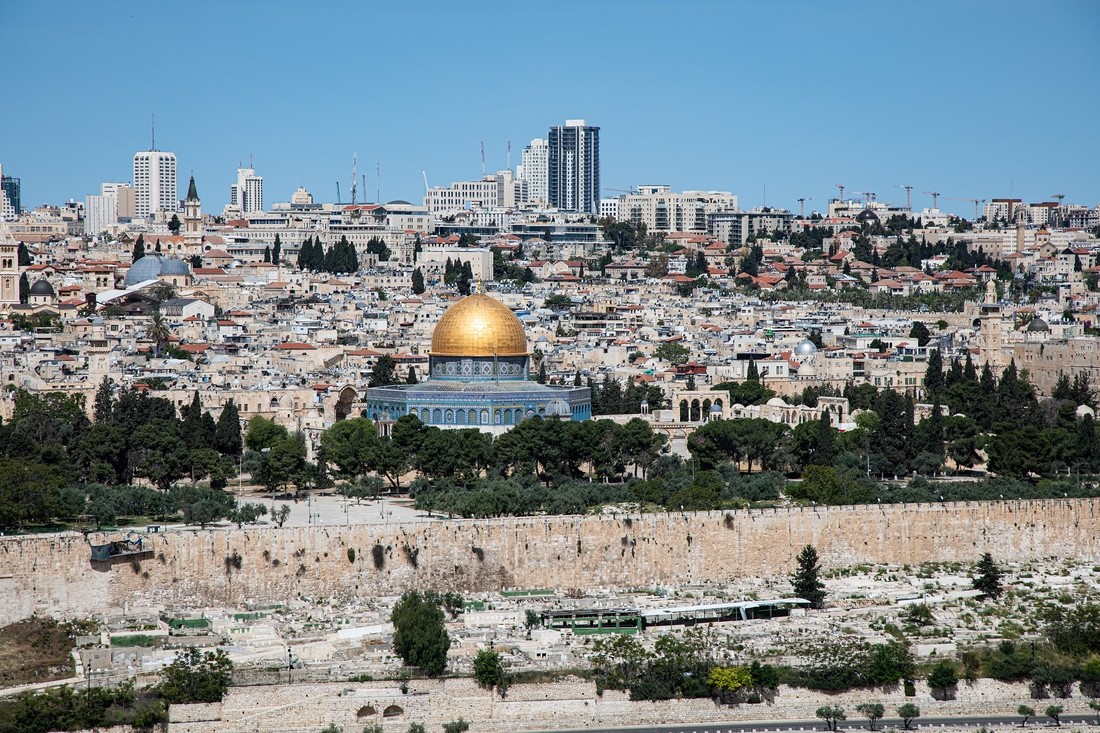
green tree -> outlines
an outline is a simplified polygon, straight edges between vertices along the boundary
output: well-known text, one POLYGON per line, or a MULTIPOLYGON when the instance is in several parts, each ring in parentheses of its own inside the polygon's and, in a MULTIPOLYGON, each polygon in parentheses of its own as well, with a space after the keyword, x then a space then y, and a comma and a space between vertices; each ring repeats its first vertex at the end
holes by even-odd
POLYGON ((680 365, 686 363, 690 355, 689 349, 681 344, 674 342, 665 342, 654 351, 654 356, 659 359, 666 361, 674 365, 680 365))
POLYGON ((917 339, 919 347, 923 347, 931 340, 931 333, 925 324, 921 321, 914 321, 908 336, 917 339))
POLYGON ((944 376, 942 358, 939 349, 933 349, 929 354, 924 380, 925 389, 929 395, 940 395, 944 388, 944 376))
POLYGON ((1060 727, 1060 716, 1063 712, 1064 709, 1062 705, 1057 704, 1053 704, 1046 707, 1044 711, 1045 715, 1053 720, 1056 726, 1060 727))
POLYGON ((382 354, 377 360, 372 370, 369 382, 367 387, 378 387, 390 385, 398 383, 396 372, 396 364, 392 357, 388 354, 382 354))
POLYGON ((182 224, 177 214, 173 214, 168 224, 168 228, 173 235, 178 235, 181 228, 182 224))
POLYGON ((990 553, 984 553, 976 568, 977 576, 972 580, 973 588, 980 591, 986 596, 996 599, 1003 593, 1001 582, 1002 572, 994 561, 990 553))
POLYGON ((490 649, 481 649, 475 657, 473 665, 475 679, 480 686, 491 689, 497 687, 503 687, 505 675, 501 660, 500 654, 490 649))
POLYGON ((282 248, 280 235, 276 234, 271 254, 271 262, 276 265, 281 264, 282 252, 282 248))
POLYGON ((445 733, 464 733, 469 730, 469 723, 460 717, 459 719, 447 723, 443 723, 442 726, 445 733))
POLYGON ((20 276, 19 285, 19 302, 26 305, 29 301, 30 289, 31 287, 27 273, 23 272, 20 276))
POLYGON ((1032 707, 1022 704, 1017 708, 1017 712, 1023 719, 1021 725, 1022 727, 1026 727, 1027 720, 1035 715, 1036 711, 1032 707))
POLYGON ((413 271, 411 278, 412 289, 413 293, 419 295, 424 293, 426 289, 424 275, 419 267, 413 271))
POLYGON ((897 714, 902 719, 904 731, 911 728, 912 721, 920 717, 921 713, 919 706, 913 703, 905 703, 897 707, 897 714))
POLYGON ((939 690, 945 694, 958 683, 958 678, 954 665, 950 662, 946 660, 942 660, 934 666, 927 678, 927 682, 930 688, 934 690, 939 690))
POLYGON ((811 545, 806 545, 800 553, 797 560, 798 568, 791 576, 791 581, 795 595, 810 602, 811 608, 823 608, 826 595, 825 587, 819 578, 818 555, 815 548, 811 545))
POLYGON ((838 706, 823 706, 816 709, 815 716, 825 721, 826 726, 828 731, 837 731, 837 724, 842 721, 846 720, 846 715, 844 709, 838 706))
POLYGON ((224 455, 240 455, 243 446, 238 409, 231 397, 223 408, 216 425, 214 448, 224 455))
POLYGON ((446 669, 447 654, 451 641, 444 624, 444 613, 440 606, 426 600, 416 590, 405 592, 393 608, 391 619, 394 626, 393 647, 406 665, 422 668, 429 676, 438 676, 446 669))
POLYGON ((883 705, 879 703, 864 703, 856 706, 856 710, 861 714, 868 719, 870 730, 875 731, 877 722, 885 715, 885 709, 883 705))
POLYGON ((366 418, 351 418, 339 422, 326 430, 321 437, 321 444, 324 448, 326 461, 336 466, 336 476, 349 479, 353 479, 366 473, 376 463, 380 446, 376 427, 372 421, 366 418))
POLYGON ((132 262, 136 262, 144 257, 146 253, 145 250, 145 245, 143 235, 140 233, 134 247, 132 257, 132 262))
POLYGON ((152 312, 149 323, 146 328, 146 336, 154 341, 155 351, 155 355, 159 356, 160 351, 171 336, 171 332, 170 327, 157 306, 152 312))
POLYGON ((114 394, 113 389, 113 382, 108 375, 104 375, 97 390, 94 402, 93 419, 96 424, 105 424, 110 421, 113 407, 114 394))
POLYGON ((171 704, 210 703, 221 701, 230 683, 233 665, 227 654, 221 649, 204 653, 193 646, 179 652, 174 662, 162 670, 158 690, 165 701, 171 704))
POLYGON ((261 451, 265 449, 272 449, 287 438, 288 432, 286 428, 271 420, 256 414, 249 420, 244 440, 245 445, 252 451, 261 451))

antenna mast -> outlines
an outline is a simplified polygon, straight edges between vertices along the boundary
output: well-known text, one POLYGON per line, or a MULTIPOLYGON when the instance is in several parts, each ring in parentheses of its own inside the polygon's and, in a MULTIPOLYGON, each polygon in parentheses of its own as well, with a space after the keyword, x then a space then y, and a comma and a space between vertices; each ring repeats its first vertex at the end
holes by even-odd
POLYGON ((353 167, 351 189, 351 204, 355 206, 357 199, 357 152, 353 151, 353 167))
POLYGON ((151 113, 151 150, 155 151, 155 113, 151 113))
POLYGON ((484 149, 484 141, 481 141, 481 154, 483 173, 483 178, 486 174, 485 154, 484 149))
POLYGON ((511 170, 510 159, 511 144, 509 139, 507 146, 507 166, 509 170, 511 170))
POLYGON ((376 161, 376 204, 380 204, 380 161, 376 161))

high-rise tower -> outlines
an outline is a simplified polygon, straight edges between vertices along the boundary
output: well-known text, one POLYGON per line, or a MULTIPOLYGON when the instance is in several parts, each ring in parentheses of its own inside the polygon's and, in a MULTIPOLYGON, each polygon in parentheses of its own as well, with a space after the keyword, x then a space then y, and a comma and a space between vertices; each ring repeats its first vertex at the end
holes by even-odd
POLYGON ((599 127, 588 126, 585 120, 567 120, 565 125, 552 127, 547 138, 548 150, 547 174, 548 180, 548 199, 551 206, 562 210, 598 215, 600 211, 600 182, 599 127))
POLYGON ((133 160, 133 180, 135 191, 135 216, 141 218, 147 217, 160 211, 174 212, 178 209, 177 164, 175 153, 152 150, 136 153, 133 160))

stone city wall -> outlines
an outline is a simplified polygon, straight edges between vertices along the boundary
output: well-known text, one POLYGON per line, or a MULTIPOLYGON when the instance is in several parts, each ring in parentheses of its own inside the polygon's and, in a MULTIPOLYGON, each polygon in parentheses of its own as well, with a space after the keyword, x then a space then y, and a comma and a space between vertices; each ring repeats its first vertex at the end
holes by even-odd
MULTIPOLYGON (((900 686, 892 691, 862 690, 832 695, 782 686, 771 702, 726 706, 707 699, 631 702, 625 692, 607 690, 599 696, 594 683, 576 682, 512 686, 504 698, 480 688, 470 679, 412 680, 406 695, 391 682, 308 684, 231 688, 221 704, 171 707, 170 733, 315 733, 331 723, 351 732, 366 724, 381 724, 386 732, 405 733, 410 723, 423 723, 429 731, 461 717, 470 722, 472 731, 490 733, 531 730, 600 728, 688 723, 694 724, 789 720, 814 720, 817 707, 834 704, 845 709, 851 722, 857 722, 856 704, 882 702, 889 717, 896 717, 897 705, 914 701, 924 717, 963 715, 1014 715, 1022 702, 1040 710, 1049 702, 1030 700, 1027 684, 1007 684, 983 679, 971 684, 960 682, 951 700, 935 700, 924 682, 916 683, 916 697, 906 698, 900 686)), ((1073 699, 1048 701, 1064 705, 1065 714, 1089 714, 1088 700, 1075 691, 1073 699)))
MULTIPOLYGON (((283 602, 301 595, 317 598, 399 594, 408 588, 454 589, 465 592, 521 588, 623 588, 786 574, 803 545, 815 544, 826 567, 860 564, 915 564, 925 561, 972 561, 988 550, 1000 561, 1023 561, 1045 557, 1100 560, 1100 499, 873 505, 618 516, 560 516, 470 520, 424 521, 385 525, 189 530, 142 535, 149 551, 139 558, 91 563, 88 542, 78 533, 0 538, 0 625, 36 614, 71 617, 148 605, 237 606, 248 603, 283 602), (382 568, 376 568, 372 547, 383 546, 382 568)), ((104 535, 91 535, 92 543, 104 542, 104 535)))

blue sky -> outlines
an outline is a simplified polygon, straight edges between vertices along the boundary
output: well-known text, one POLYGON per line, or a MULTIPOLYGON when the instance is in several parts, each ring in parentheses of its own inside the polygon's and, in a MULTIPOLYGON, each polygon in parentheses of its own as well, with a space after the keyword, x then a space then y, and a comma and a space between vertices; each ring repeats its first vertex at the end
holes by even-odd
MULTIPOLYGON (((1063 192, 1067 201, 1095 206, 1100 200, 1100 10, 1098 2, 592 2, 412 3, 348 2, 20 2, 0 1, 0 56, 6 104, 0 107, 0 160, 6 174, 22 177, 24 205, 81 198, 107 180, 130 180, 132 153, 149 147, 150 114, 156 112, 157 147, 178 154, 181 195, 193 171, 206 211, 221 212, 239 161, 253 155, 269 207, 304 184, 318 200, 335 200, 337 180, 347 202, 353 150, 373 201, 376 163, 381 163, 381 198, 421 201, 424 170, 432 186, 480 176, 480 141, 484 140, 489 171, 505 167, 509 139, 514 167, 524 144, 571 117, 601 126, 602 182, 608 189, 655 182, 683 189, 730 189, 745 208, 767 203, 797 210, 797 197, 816 197, 806 205, 824 209, 836 183, 877 193, 880 201, 905 201, 898 184, 914 185, 914 208, 931 204, 921 190, 977 199, 1014 195, 1035 202, 1063 192)), ((972 217, 972 204, 941 200, 941 207, 972 217)))

